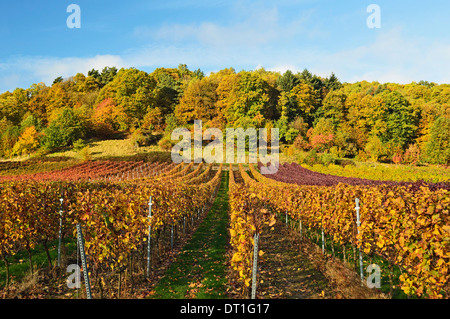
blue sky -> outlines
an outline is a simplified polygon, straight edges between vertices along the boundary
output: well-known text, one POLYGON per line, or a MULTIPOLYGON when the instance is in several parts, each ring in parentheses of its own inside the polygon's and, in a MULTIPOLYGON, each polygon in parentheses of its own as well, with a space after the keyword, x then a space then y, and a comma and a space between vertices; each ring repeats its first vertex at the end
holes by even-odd
POLYGON ((152 1, 136 0, 118 1, 93 0, 19 0, 2 3, 0 14, 0 93, 18 87, 28 88, 34 83, 44 82, 49 86, 57 76, 69 77, 79 72, 86 74, 92 68, 101 69, 105 66, 133 67, 150 72, 158 67, 176 67, 183 62, 192 70, 200 68, 207 74, 231 66, 237 71, 261 68, 283 72, 288 69, 296 72, 307 68, 312 72, 326 77, 333 72, 343 81, 352 82, 361 80, 406 83, 423 80, 450 84, 450 4, 448 0, 413 1, 349 0, 344 1, 328 0, 235 1, 203 0, 152 1), (65 23, 69 15, 66 11, 71 2, 81 7, 81 29, 69 29, 65 23), (372 3, 381 7, 381 28, 368 29, 366 21, 370 14, 365 9, 372 3))

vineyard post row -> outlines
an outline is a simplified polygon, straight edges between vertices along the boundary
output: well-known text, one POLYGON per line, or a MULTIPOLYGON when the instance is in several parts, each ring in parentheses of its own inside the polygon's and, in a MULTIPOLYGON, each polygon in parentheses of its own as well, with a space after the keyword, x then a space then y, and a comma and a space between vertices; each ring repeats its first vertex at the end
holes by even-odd
POLYGON ((293 220, 300 221, 310 229, 323 229, 332 237, 333 241, 341 245, 348 243, 363 250, 367 254, 377 255, 404 270, 400 278, 402 290, 407 294, 424 295, 431 298, 441 298, 449 294, 450 220, 449 216, 450 196, 447 190, 439 190, 433 191, 426 187, 421 187, 419 192, 411 192, 409 187, 392 185, 368 186, 355 186, 340 184, 333 186, 316 186, 288 184, 267 178, 260 173, 250 164, 251 178, 240 165, 241 175, 250 192, 255 193, 261 201, 267 203, 279 213, 288 211, 293 220), (360 227, 356 226, 353 203, 356 197, 363 202, 360 227))
MULTIPOLYGON (((192 164, 190 164, 182 170, 178 167, 174 168, 173 175, 169 173, 164 179, 173 179, 172 176, 177 176, 182 175, 182 177, 176 178, 177 182, 185 182, 189 180, 193 180, 199 173, 203 165, 202 162, 194 171, 186 175, 186 173, 191 167, 192 169, 192 164)), ((221 165, 215 177, 207 184, 215 185, 215 187, 211 193, 211 195, 208 200, 201 205, 201 209, 199 208, 196 210, 197 214, 192 214, 192 217, 200 218, 205 210, 206 205, 214 199, 220 185, 220 180, 222 169, 221 165)), ((150 196, 148 204, 148 217, 149 223, 148 227, 147 260, 147 270, 146 275, 148 278, 150 273, 151 257, 151 251, 152 209, 153 204, 152 200, 152 196, 150 196)), ((172 222, 170 232, 170 249, 173 250, 174 240, 174 224, 172 222)), ((90 293, 89 276, 86 271, 85 276, 86 293, 89 299, 90 293)), ((207 171, 210 172, 212 165, 209 166, 207 171)), ((85 246, 83 242, 78 241, 80 245, 85 246)), ((83 265, 83 269, 88 266, 83 265)), ((185 215, 183 220, 185 223, 185 215)), ((183 167, 183 164, 179 166, 183 167)), ((179 219, 177 223, 179 223, 179 219)))
MULTIPOLYGON (((356 224, 357 228, 357 233, 359 236, 361 223, 360 218, 360 201, 358 197, 355 197, 356 224)), ((358 249, 358 253, 359 269, 361 282, 363 285, 364 281, 363 258, 363 256, 360 248, 362 244, 359 244, 358 249)), ((322 226, 321 230, 321 248, 322 254, 325 254, 326 245, 325 232, 322 226)), ((299 217, 298 224, 299 222, 299 228, 300 238, 303 238, 303 230, 302 221, 299 217)), ((286 210, 285 215, 285 223, 286 227, 289 227, 289 217, 288 210, 286 210)), ((335 245, 331 244, 332 251, 334 257, 334 246, 335 245)), ((293 226, 291 223, 291 229, 293 226)))
POLYGON ((148 237, 147 242, 148 240, 147 247, 147 274, 146 272, 147 278, 150 276, 150 272, 151 252, 151 228, 152 208, 152 196, 150 196, 148 206, 148 210, 149 212, 148 217, 149 221, 148 230, 148 237))
POLYGON ((81 257, 82 263, 82 267, 85 284, 86 294, 86 298, 88 299, 92 299, 91 287, 90 283, 88 266, 87 265, 87 257, 85 251, 84 236, 83 238, 82 228, 80 223, 79 222, 76 226, 77 236, 77 244, 81 257))
MULTIPOLYGON (((356 213, 356 217, 357 233, 359 237, 361 224, 360 217, 360 213, 359 198, 355 198, 355 202, 356 206, 355 207, 356 213)), ((362 281, 364 280, 363 263, 363 259, 360 247, 361 246, 360 242, 358 246, 359 256, 360 276, 362 281)))
MULTIPOLYGON (((70 232, 71 226, 81 223, 84 224, 86 248, 96 270, 108 268, 121 270, 126 264, 127 257, 147 240, 149 235, 153 237, 151 232, 144 234, 142 226, 151 231, 155 230, 156 240, 163 226, 183 223, 185 228, 186 217, 200 217, 206 206, 217 193, 222 172, 222 164, 212 179, 206 181, 211 171, 211 164, 202 174, 198 168, 195 174, 187 174, 181 164, 166 173, 163 179, 149 180, 144 183, 128 183, 114 184, 102 182, 91 183, 83 182, 38 182, 34 181, 6 182, 0 185, 0 220, 2 224, 0 231, 0 255, 7 265, 7 255, 13 255, 19 250, 26 248, 30 254, 30 269, 32 270, 30 250, 39 242, 51 240, 56 237, 63 242, 64 232, 70 232), (147 215, 142 212, 143 202, 147 202, 152 195, 154 212, 150 221, 147 215), (171 175, 178 175, 182 172, 184 179, 172 180, 171 175), (62 189, 66 190, 64 201, 58 201, 62 189), (56 202, 60 204, 64 203, 64 215, 56 202)), ((190 169, 193 165, 187 165, 190 169)))
MULTIPOLYGON (((183 163, 159 177, 161 181, 170 179, 176 181, 190 183, 194 182, 196 178, 202 177, 202 180, 197 179, 199 181, 203 181, 212 168, 212 164, 209 165, 207 169, 203 173, 198 176, 200 172, 203 167, 203 163, 200 163, 197 168, 188 174, 187 172, 193 167, 193 163, 189 163, 185 168, 183 163)), ((151 232, 152 204, 153 206, 152 199, 150 195, 149 204, 149 222, 148 233, 147 256, 147 278, 150 272, 151 254, 151 232)), ((172 223, 170 231, 170 249, 173 250, 174 240, 174 228, 175 224, 172 223)), ((206 202, 201 208, 197 209, 196 219, 200 218, 203 214, 205 208, 206 202)), ((208 200, 212 201, 217 193, 218 187, 216 187, 215 191, 211 192, 211 196, 208 200)), ((186 221, 186 216, 183 216, 183 233, 185 233, 186 221)), ((194 216, 196 214, 192 214, 192 223, 194 216)), ((144 181, 148 181, 148 179, 144 179, 144 181)))

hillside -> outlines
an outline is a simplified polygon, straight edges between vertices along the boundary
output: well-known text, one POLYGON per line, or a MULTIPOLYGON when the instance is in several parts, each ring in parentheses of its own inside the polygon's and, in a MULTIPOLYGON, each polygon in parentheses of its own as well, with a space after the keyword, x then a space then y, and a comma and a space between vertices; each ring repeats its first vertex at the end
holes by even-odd
MULTIPOLYGON (((93 69, 86 75, 79 73, 67 79, 58 77, 50 87, 42 83, 34 84, 29 88, 20 88, 0 95, 0 156, 4 158, 33 154, 58 153, 72 146, 79 148, 90 141, 129 138, 134 146, 125 146, 126 153, 132 153, 135 146, 159 145, 163 150, 170 150, 174 143, 170 138, 171 132, 178 127, 192 128, 194 120, 202 121, 203 128, 278 128, 280 140, 286 147, 287 153, 294 154, 301 152, 329 154, 335 158, 351 158, 359 160, 415 164, 421 163, 450 164, 450 85, 425 82, 405 84, 370 82, 343 83, 333 74, 326 78, 312 74, 306 69, 295 74, 289 70, 283 74, 262 69, 236 72, 232 67, 206 76, 201 70, 192 71, 181 63, 178 68, 158 68, 150 73, 133 68, 118 70, 114 67, 105 67, 101 72, 93 69)), ((93 157, 104 151, 93 149, 93 157)))

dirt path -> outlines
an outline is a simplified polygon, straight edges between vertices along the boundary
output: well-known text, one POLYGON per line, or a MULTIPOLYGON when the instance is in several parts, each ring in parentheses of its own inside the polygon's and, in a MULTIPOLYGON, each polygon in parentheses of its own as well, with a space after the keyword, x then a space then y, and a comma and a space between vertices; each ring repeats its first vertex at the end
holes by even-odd
MULTIPOLYGON (((288 232, 284 224, 278 220, 273 227, 265 227, 260 237, 260 248, 265 254, 260 258, 259 267, 257 298, 272 299, 307 299, 334 298, 334 293, 330 285, 328 280, 320 271, 315 268, 306 255, 299 250, 298 244, 288 232)), ((235 181, 238 183, 243 183, 242 177, 238 171, 234 171, 235 181)))
POLYGON ((272 231, 268 226, 261 235, 261 248, 264 252, 260 265, 260 275, 259 298, 302 299, 334 298, 334 293, 326 277, 312 265, 306 255, 299 250, 298 246, 290 237, 285 226, 281 221, 277 221, 272 231))

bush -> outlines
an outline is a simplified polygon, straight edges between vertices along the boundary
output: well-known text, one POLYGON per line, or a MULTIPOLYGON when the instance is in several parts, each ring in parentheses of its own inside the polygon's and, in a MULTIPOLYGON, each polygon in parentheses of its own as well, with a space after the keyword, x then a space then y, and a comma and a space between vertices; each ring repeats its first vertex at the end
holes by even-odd
POLYGON ((130 137, 133 144, 133 145, 144 146, 148 146, 156 142, 158 138, 158 135, 154 135, 149 131, 144 129, 138 128, 132 133, 131 137, 130 137))
POLYGON ((326 166, 328 166, 330 164, 335 164, 336 162, 336 157, 329 153, 322 153, 324 154, 320 154, 319 159, 320 163, 326 166))
POLYGON ((355 160, 363 162, 366 162, 370 157, 370 155, 364 151, 363 150, 359 150, 357 156, 356 154, 355 160))
POLYGON ((174 145, 175 144, 171 141, 170 136, 165 136, 160 140, 158 144, 161 149, 168 151, 170 151, 174 145))
POLYGON ((310 151, 306 153, 306 157, 305 155, 297 156, 298 162, 299 163, 308 164, 306 165, 312 166, 316 164, 320 164, 326 166, 330 165, 331 164, 335 164, 339 161, 336 157, 329 153, 323 153, 319 154, 314 150, 310 150, 310 151))
POLYGON ((83 161, 88 161, 92 159, 92 155, 88 146, 83 147, 78 153, 80 157, 83 161))
POLYGON ((384 153, 385 149, 383 144, 381 140, 378 136, 374 135, 374 136, 369 137, 368 141, 365 147, 365 151, 371 158, 373 162, 379 161, 381 156, 385 155, 384 153))
POLYGON ((303 159, 303 163, 309 165, 309 166, 313 166, 314 164, 318 164, 320 163, 320 159, 316 151, 314 150, 312 150, 308 152, 307 156, 303 159))
POLYGON ((336 159, 335 162, 336 165, 339 165, 343 167, 350 165, 351 166, 356 166, 355 162, 349 159, 336 159))
POLYGON ((72 145, 77 140, 84 137, 85 133, 85 129, 84 124, 80 118, 75 114, 74 110, 69 108, 65 108, 57 118, 57 119, 52 122, 45 131, 44 145, 46 149, 53 150, 58 148, 72 145))
POLYGON ((411 144, 407 150, 405 151, 403 159, 403 162, 407 164, 416 165, 420 162, 421 158, 421 152, 419 146, 416 144, 411 144))
POLYGON ((310 148, 309 145, 308 141, 300 134, 295 138, 293 145, 296 149, 301 150, 307 150, 310 148))
POLYGON ((134 146, 144 146, 145 142, 145 137, 142 131, 143 130, 139 128, 135 130, 134 130, 130 138, 134 146))
POLYGON ((75 151, 79 151, 86 147, 86 144, 84 140, 83 139, 79 139, 77 140, 73 143, 73 147, 75 151))
POLYGON ((397 152, 393 155, 392 160, 394 164, 398 164, 402 163, 403 159, 402 154, 401 152, 397 152))

